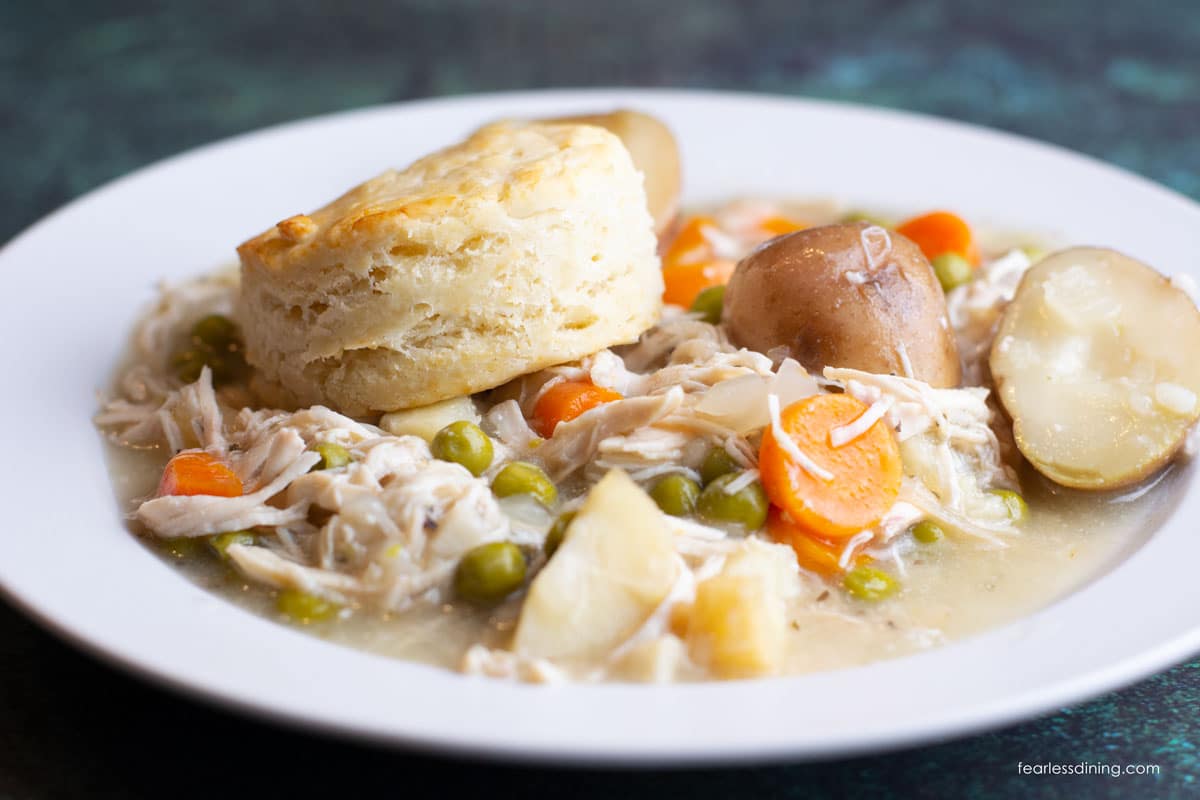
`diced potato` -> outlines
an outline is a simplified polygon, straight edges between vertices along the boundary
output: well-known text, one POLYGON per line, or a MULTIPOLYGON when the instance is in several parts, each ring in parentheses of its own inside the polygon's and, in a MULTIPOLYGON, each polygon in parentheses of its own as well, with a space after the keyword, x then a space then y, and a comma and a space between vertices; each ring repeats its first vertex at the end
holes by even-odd
POLYGON ((723 574, 750 576, 762 580, 771 586, 772 592, 784 600, 792 599, 801 593, 799 571, 794 552, 789 545, 773 543, 755 538, 747 538, 740 544, 739 548, 730 555, 722 569, 723 574))
POLYGON ((1036 469, 1059 484, 1080 489, 1111 489, 1135 483, 1165 464, 1182 445, 1189 429, 1200 416, 1200 358, 1200 313, 1187 295, 1152 268, 1110 249, 1074 248, 1047 256, 1026 273, 1012 302, 1005 311, 989 359, 1001 402, 1013 420, 1015 443, 1036 469))
POLYGON ((380 427, 394 435, 415 435, 430 443, 441 429, 455 421, 465 420, 479 425, 481 419, 470 396, 464 396, 443 401, 426 406, 388 413, 381 418, 380 427))
POLYGON ((514 650, 521 655, 563 660, 595 660, 603 657, 637 630, 668 594, 678 576, 680 567, 671 533, 655 503, 625 473, 614 469, 593 487, 568 528, 564 542, 531 584, 515 631, 514 650))
POLYGON ((770 597, 769 589, 750 576, 722 574, 706 580, 698 586, 689 627, 689 649, 694 659, 707 665, 715 675, 726 678, 751 677, 773 673, 779 670, 783 657, 783 618, 775 598, 770 597))
POLYGON ((666 683, 676 680, 681 669, 687 661, 687 648, 683 641, 676 636, 668 634, 657 638, 642 642, 629 650, 616 664, 612 672, 613 677, 620 680, 653 683, 666 683))
POLYGON ((785 660, 787 628, 786 600, 799 591, 795 558, 786 548, 749 541, 733 556, 719 574, 700 583, 690 614, 687 637, 689 653, 698 664, 706 665, 713 675, 723 678, 744 678, 776 674, 781 671, 785 660))

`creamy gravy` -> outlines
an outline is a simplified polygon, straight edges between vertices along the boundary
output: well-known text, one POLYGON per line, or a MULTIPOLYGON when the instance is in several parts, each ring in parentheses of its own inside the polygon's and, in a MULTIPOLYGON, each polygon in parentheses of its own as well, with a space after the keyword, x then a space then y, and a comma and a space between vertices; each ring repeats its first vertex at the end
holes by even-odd
MULTIPOLYGON (((971 539, 950 537, 932 545, 916 545, 906 560, 901 594, 876 604, 860 603, 818 577, 805 579, 805 593, 792 605, 787 673, 795 674, 848 667, 908 654, 1010 622, 1049 605, 1103 575, 1142 544, 1168 514, 1189 470, 1177 466, 1160 476, 1150 492, 1135 490, 1118 495, 1088 495, 1052 486, 1028 470, 1021 478, 1031 513, 1019 536, 1008 537, 1009 547, 993 550, 971 539)), ((503 647, 522 600, 519 595, 490 613, 449 604, 433 607, 420 604, 406 612, 385 616, 348 610, 338 619, 306 626, 309 632, 324 640, 378 654, 457 669, 467 647, 476 642, 503 647)), ((182 556, 175 545, 144 536, 139 538, 168 565, 196 583, 257 614, 290 625, 274 606, 275 591, 246 581, 197 542, 182 556)), ((166 458, 166 452, 108 447, 109 463, 121 510, 132 511, 138 500, 152 493, 166 458)))

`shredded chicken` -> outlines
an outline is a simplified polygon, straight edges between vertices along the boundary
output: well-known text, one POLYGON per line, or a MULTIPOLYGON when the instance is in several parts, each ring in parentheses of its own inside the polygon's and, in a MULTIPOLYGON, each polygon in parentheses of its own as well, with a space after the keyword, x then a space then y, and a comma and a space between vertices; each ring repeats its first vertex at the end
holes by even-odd
POLYGON ((947 307, 951 324, 955 331, 964 370, 962 378, 966 385, 982 385, 986 378, 986 360, 1001 314, 1014 295, 1021 278, 1031 264, 1029 257, 1021 250, 1012 250, 1004 256, 986 263, 977 278, 951 291, 947 297, 947 307))
POLYGON ((614 436, 628 434, 656 423, 678 408, 683 400, 683 391, 674 386, 667 393, 659 395, 629 398, 601 405, 557 426, 552 437, 537 452, 552 480, 560 481, 583 467, 594 458, 604 440, 614 436))
MULTIPOLYGON (((896 431, 906 472, 899 499, 879 523, 844 541, 839 564, 845 569, 856 552, 865 552, 903 574, 913 541, 903 533, 924 517, 995 547, 1014 532, 1005 504, 991 490, 1016 486, 990 403, 983 363, 999 316, 1030 262, 1016 251, 984 266, 981 278, 949 295, 950 318, 962 348, 967 389, 938 389, 913 378, 829 368, 816 377, 782 351, 765 355, 733 346, 722 329, 674 306, 635 344, 597 352, 576 363, 558 365, 517 379, 487 395, 482 425, 495 444, 493 464, 482 477, 432 456, 424 439, 396 435, 318 405, 292 412, 262 407, 246 385, 215 387, 208 367, 194 383, 184 384, 171 375, 170 358, 189 326, 206 313, 230 313, 238 277, 232 271, 168 289, 133 334, 133 358, 95 420, 118 445, 173 452, 202 449, 226 462, 247 489, 241 497, 171 496, 146 498, 132 514, 150 535, 166 538, 199 537, 233 530, 254 530, 254 543, 229 545, 228 558, 245 576, 268 587, 299 590, 354 610, 402 611, 414 604, 448 601, 453 574, 464 554, 480 544, 507 540, 526 549, 533 574, 546 562, 541 548, 554 517, 577 508, 588 488, 611 469, 621 469, 648 488, 667 474, 682 474, 700 483, 699 468, 709 450, 720 447, 744 470, 725 489, 733 494, 759 480, 757 457, 761 433, 770 427, 792 461, 820 480, 834 477, 780 430, 780 409, 823 390, 844 391, 869 405, 860 417, 830 432, 833 447, 849 445, 882 419, 896 431), (528 424, 537 401, 549 388, 565 380, 588 380, 623 396, 559 424, 547 440, 528 424), (540 464, 565 495, 553 510, 522 494, 498 500, 488 486, 490 478, 515 458, 540 464), (312 447, 322 441, 346 447, 352 461, 339 469, 312 470, 321 458, 312 447)), ((584 678, 607 678, 633 650, 666 642, 654 671, 670 674, 682 643, 670 633, 671 613, 693 601, 697 586, 744 548, 771 547, 760 534, 737 535, 694 519, 665 516, 679 569, 675 584, 653 613, 584 678)), ((543 683, 565 681, 568 672, 551 662, 477 644, 467 649, 460 667, 467 674, 543 683)), ((738 258, 763 238, 763 203, 728 206, 721 228, 704 234, 723 257, 738 258)), ((884 266, 893 243, 886 229, 865 227, 861 242, 869 271, 884 266)), ((901 347, 898 356, 910 376, 908 353, 901 347)))
POLYGON ((860 437, 873 427, 875 423, 883 417, 891 407, 892 401, 891 397, 885 397, 872 403, 861 415, 851 422, 831 430, 829 438, 833 447, 839 448, 851 443, 860 437))
POLYGON ((568 678, 566 672, 546 659, 526 657, 510 651, 487 648, 483 645, 477 644, 469 648, 463 658, 460 669, 464 674, 532 683, 553 684, 565 682, 568 678))
POLYGON ((619 354, 629 370, 641 373, 661 365, 668 355, 683 343, 699 340, 707 342, 722 352, 736 352, 721 329, 685 313, 667 308, 659 323, 644 334, 637 343, 621 350, 619 354))
POLYGON ((483 417, 490 434, 500 441, 512 453, 526 453, 541 443, 540 439, 529 425, 517 400, 508 399, 492 407, 483 417))
POLYGON ((815 462, 812 457, 800 450, 791 437, 783 430, 780 419, 780 405, 778 397, 771 393, 768 397, 771 430, 774 440, 781 448, 791 462, 819 480, 829 481, 833 479, 833 474, 815 462))
POLYGON ((234 544, 228 548, 228 555, 244 573, 264 584, 279 587, 294 588, 342 604, 347 604, 362 593, 363 588, 357 578, 334 571, 306 566, 281 556, 266 547, 234 544))
POLYGON ((672 532, 676 552, 690 563, 703 561, 713 556, 722 556, 728 554, 737 548, 740 542, 736 537, 732 537, 722 530, 682 517, 670 517, 665 520, 672 532))
POLYGON ((308 510, 302 505, 279 508, 266 504, 292 481, 313 467, 321 458, 315 453, 304 453, 261 489, 238 497, 223 497, 203 495, 156 497, 141 503, 136 512, 136 518, 156 535, 165 538, 205 536, 227 531, 244 530, 261 526, 265 527, 284 526, 304 519, 308 510))
POLYGON ((424 442, 416 437, 387 435, 318 406, 291 414, 245 415, 227 437, 234 449, 222 454, 244 481, 262 486, 240 497, 170 496, 148 499, 137 508, 136 517, 154 534, 164 537, 202 536, 229 530, 282 527, 305 521, 316 509, 328 520, 303 544, 292 539, 292 548, 242 547, 229 555, 247 574, 273 587, 298 589, 383 608, 402 609, 421 594, 436 602, 443 596, 454 567, 465 552, 478 544, 507 538, 510 524, 485 483, 457 465, 432 459, 424 442), (342 470, 309 471, 321 458, 308 447, 317 441, 335 441, 349 448, 355 459, 342 470), (297 564, 297 552, 306 558, 297 564))
MULTIPOLYGON (((159 445, 172 452, 202 448, 228 464, 248 490, 238 498, 203 495, 150 497, 138 505, 133 515, 151 534, 165 538, 200 537, 233 530, 256 530, 257 544, 230 546, 229 557, 248 576, 272 587, 300 589, 339 602, 401 610, 419 597, 436 603, 445 596, 451 575, 462 555, 477 544, 508 538, 514 531, 485 483, 457 465, 433 460, 425 443, 416 437, 391 435, 318 405, 291 413, 267 409, 234 411, 213 388, 211 371, 204 367, 196 383, 181 385, 167 377, 163 353, 177 337, 174 331, 204 314, 229 308, 229 281, 199 282, 168 292, 135 334, 135 355, 157 359, 135 364, 117 385, 123 395, 107 403, 96 419, 122 445, 144 447, 159 445), (341 444, 353 454, 353 462, 341 470, 311 471, 321 457, 310 449, 317 441, 341 444), (314 513, 323 521, 318 526, 309 522, 314 513)), ((539 545, 542 531, 522 540, 539 545)))

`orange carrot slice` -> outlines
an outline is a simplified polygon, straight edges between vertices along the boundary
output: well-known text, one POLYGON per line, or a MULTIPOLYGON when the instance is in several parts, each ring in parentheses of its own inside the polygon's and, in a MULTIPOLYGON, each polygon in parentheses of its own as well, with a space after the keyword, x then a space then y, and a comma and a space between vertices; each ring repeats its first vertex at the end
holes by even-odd
MULTIPOLYGON (((791 520, 778 508, 773 506, 770 511, 767 523, 767 532, 777 542, 791 546, 801 567, 815 573, 827 576, 832 576, 845 571, 840 565, 840 560, 845 544, 818 537, 791 520)), ((870 560, 864 553, 857 552, 850 557, 849 566, 857 566, 870 560)))
POLYGON ((243 485, 235 473, 223 462, 215 456, 203 451, 192 450, 178 453, 166 464, 157 492, 158 496, 179 496, 208 495, 226 497, 235 497, 243 495, 243 485))
POLYGON ((807 225, 786 217, 775 215, 767 218, 758 223, 758 227, 770 238, 777 236, 795 232, 804 229, 807 225))
POLYGON ((572 420, 590 409, 605 403, 622 399, 622 395, 609 389, 596 386, 588 381, 566 381, 554 385, 541 395, 535 406, 532 423, 534 430, 544 437, 549 438, 560 423, 572 420))
POLYGON ((715 220, 710 216, 698 215, 687 220, 670 244, 662 259, 664 286, 663 302, 688 307, 704 289, 727 284, 736 266, 732 261, 718 258, 711 242, 706 234, 706 230, 717 227, 715 220))
POLYGON ((781 433, 789 439, 792 446, 780 445, 773 425, 767 427, 760 447, 759 466, 762 483, 770 500, 797 523, 819 537, 834 540, 846 538, 876 524, 893 505, 899 492, 902 470, 899 448, 893 433, 884 420, 878 420, 864 432, 839 447, 834 446, 830 437, 831 431, 855 421, 870 407, 847 394, 819 394, 801 400, 784 409, 780 416, 781 433), (787 452, 797 449, 830 476, 811 474, 787 452))
POLYGON ((716 228, 716 222, 712 217, 705 215, 698 215, 687 220, 671 242, 663 258, 664 265, 682 265, 711 260, 714 256, 712 244, 704 233, 707 228, 716 228))
POLYGON ((690 307, 700 293, 710 287, 727 285, 736 267, 735 262, 724 260, 713 260, 703 262, 663 266, 664 290, 663 299, 664 303, 690 307))
POLYGON ((930 260, 947 253, 956 253, 975 265, 980 264, 980 257, 971 228, 963 219, 952 213, 944 211, 936 211, 907 220, 897 227, 896 231, 910 239, 918 245, 926 257, 930 260))

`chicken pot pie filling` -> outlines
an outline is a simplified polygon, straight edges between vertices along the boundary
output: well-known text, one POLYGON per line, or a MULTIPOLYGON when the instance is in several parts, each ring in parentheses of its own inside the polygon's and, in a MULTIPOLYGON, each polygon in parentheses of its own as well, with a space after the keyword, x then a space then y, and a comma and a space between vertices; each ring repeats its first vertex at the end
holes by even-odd
MULTIPOLYGON (((611 680, 657 682, 765 677, 845 667, 916 651, 1030 613, 1110 567, 1164 513, 1199 412, 1200 373, 1178 348, 1200 344, 1200 316, 1185 289, 1125 256, 1097 248, 1064 250, 1045 259, 1007 237, 980 234, 950 212, 923 213, 898 224, 831 204, 738 200, 676 218, 660 235, 662 311, 632 342, 626 332, 582 358, 518 374, 489 389, 412 408, 340 411, 320 403, 280 409, 248 357, 239 271, 227 270, 168 287, 134 329, 130 355, 95 420, 111 442, 114 470, 135 531, 193 578, 265 614, 341 643, 485 676, 542 683, 611 680), (1136 313, 1150 304, 1173 309, 1165 324, 1136 313), (1120 435, 1104 427, 1119 416, 1120 435)), ((629 217, 662 228, 663 212, 629 217)))

